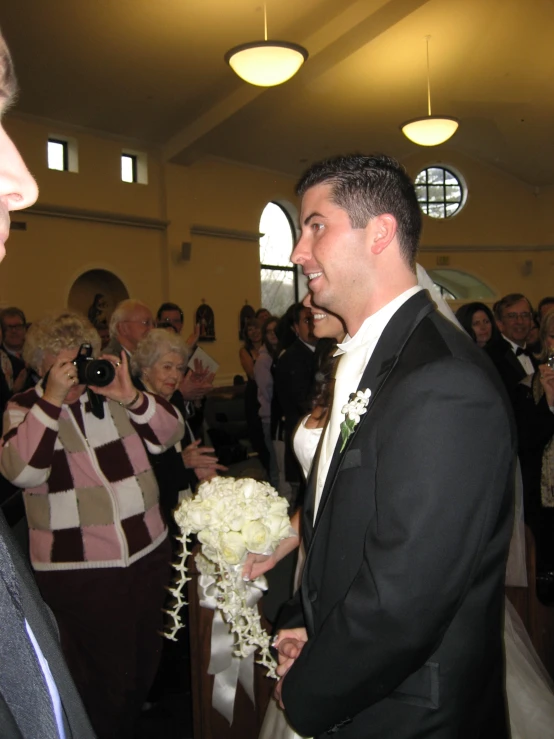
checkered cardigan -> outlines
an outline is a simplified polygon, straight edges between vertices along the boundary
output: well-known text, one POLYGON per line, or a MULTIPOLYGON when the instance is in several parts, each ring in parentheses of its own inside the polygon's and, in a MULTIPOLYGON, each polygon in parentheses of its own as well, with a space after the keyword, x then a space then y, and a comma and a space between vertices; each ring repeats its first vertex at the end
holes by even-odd
POLYGON ((40 383, 36 387, 14 397, 7 405, 3 428, 8 429, 0 444, 0 472, 15 485, 22 488, 30 534, 30 559, 35 570, 43 571, 128 566, 156 548, 168 535, 160 513, 158 487, 145 451, 160 453, 176 443, 184 434, 182 417, 173 406, 159 397, 146 393, 140 406, 132 411, 125 409, 115 401, 104 399, 105 418, 100 419, 93 415, 86 392, 71 406, 63 405, 61 409, 44 400, 40 383))

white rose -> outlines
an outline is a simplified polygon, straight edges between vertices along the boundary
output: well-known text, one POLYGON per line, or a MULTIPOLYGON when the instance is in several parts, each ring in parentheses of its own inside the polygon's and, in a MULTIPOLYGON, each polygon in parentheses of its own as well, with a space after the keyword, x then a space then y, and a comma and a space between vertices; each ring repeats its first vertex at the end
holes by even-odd
POLYGON ((242 534, 248 551, 262 554, 268 552, 271 548, 272 539, 269 528, 259 521, 251 521, 246 523, 242 530, 242 534))
POLYGON ((219 549, 223 558, 228 564, 233 565, 240 563, 246 553, 247 549, 243 538, 240 533, 232 531, 230 532, 221 534, 219 538, 219 549))
POLYGON ((291 535, 288 531, 292 530, 287 516, 269 515, 264 521, 265 525, 269 528, 271 538, 273 542, 277 542, 284 538, 286 538, 291 535))
POLYGON ((241 492, 245 499, 248 499, 254 497, 257 491, 257 482, 250 478, 246 478, 239 481, 235 484, 240 486, 239 488, 241 492))
POLYGON ((213 548, 217 547, 219 542, 219 538, 218 534, 209 528, 205 528, 198 533, 198 539, 202 545, 207 545, 213 548))
POLYGON ((270 515, 282 515, 286 517, 289 505, 287 500, 281 497, 271 501, 268 511, 270 515))
POLYGON ((200 504, 200 501, 198 505, 191 505, 188 512, 187 520, 190 527, 193 531, 197 532, 209 526, 212 522, 212 510, 204 503, 200 504))
POLYGON ((240 509, 229 511, 226 517, 226 523, 231 530, 239 532, 242 528, 245 522, 245 517, 243 513, 240 509))

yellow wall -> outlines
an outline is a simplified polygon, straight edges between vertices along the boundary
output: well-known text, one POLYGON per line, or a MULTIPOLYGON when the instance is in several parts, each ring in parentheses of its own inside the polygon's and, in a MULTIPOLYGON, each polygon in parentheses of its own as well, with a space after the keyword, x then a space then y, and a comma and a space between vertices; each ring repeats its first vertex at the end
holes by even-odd
POLYGON ((22 306, 31 322, 47 311, 65 307, 72 284, 87 270, 104 269, 120 277, 130 296, 143 300, 155 311, 163 301, 170 300, 184 308, 186 332, 192 331, 195 311, 203 300, 214 309, 217 341, 202 345, 220 364, 219 382, 226 382, 241 370, 239 362, 238 315, 246 300, 255 308, 260 307, 259 250, 256 242, 192 235, 190 231, 192 225, 257 233, 262 209, 272 199, 294 201, 294 179, 222 161, 208 160, 185 167, 161 163, 158 151, 148 151, 148 185, 121 183, 120 158, 122 148, 141 149, 135 144, 73 132, 35 122, 13 118, 5 125, 40 185, 39 206, 73 209, 170 222, 167 229, 158 230, 25 213, 13 213, 13 221, 26 221, 27 231, 12 231, 8 245, 8 254, 0 270, 0 303, 22 306), (50 134, 65 135, 78 139, 79 173, 49 171, 46 162, 46 140, 50 134), (190 261, 180 258, 181 242, 192 242, 190 261))
MULTIPOLYGON (((32 321, 48 310, 64 307, 73 282, 86 270, 104 269, 120 277, 130 296, 142 299, 155 310, 164 299, 177 302, 185 311, 185 332, 192 330, 195 310, 203 300, 214 309, 217 341, 203 346, 220 364, 219 382, 226 382, 239 370, 238 314, 245 301, 258 308, 260 301, 259 258, 256 242, 190 234, 192 225, 257 233, 262 208, 271 200, 295 202, 293 179, 223 161, 203 160, 186 167, 162 163, 159 151, 148 151, 148 185, 128 184, 120 181, 120 156, 123 148, 140 149, 135 143, 70 131, 39 122, 12 118, 5 124, 40 185, 39 205, 158 220, 170 224, 157 230, 134 226, 76 220, 26 213, 14 214, 13 220, 26 221, 27 231, 13 231, 8 244, 8 255, 0 270, 0 303, 21 305, 32 321), (79 143, 79 173, 49 171, 46 165, 46 139, 52 134, 73 136, 79 143), (192 242, 190 260, 184 262, 180 256, 182 242, 192 242)), ((515 290, 524 292, 535 302, 545 294, 554 294, 554 224, 551 214, 554 208, 554 187, 537 191, 514 178, 446 147, 436 151, 423 148, 404 162, 413 177, 422 167, 440 163, 451 166, 462 175, 470 191, 464 209, 449 221, 438 221, 425 216, 420 262, 429 270, 437 266, 439 257, 449 259, 448 268, 470 272, 494 290, 497 297, 515 290)))

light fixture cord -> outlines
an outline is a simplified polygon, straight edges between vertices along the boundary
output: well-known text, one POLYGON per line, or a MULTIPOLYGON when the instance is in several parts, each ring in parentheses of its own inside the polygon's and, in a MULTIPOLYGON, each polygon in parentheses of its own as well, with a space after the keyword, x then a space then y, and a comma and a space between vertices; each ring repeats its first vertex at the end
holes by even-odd
POLYGON ((427 82, 428 104, 428 112, 429 118, 431 115, 431 101, 430 78, 430 71, 429 48, 429 44, 430 36, 426 36, 427 54, 427 82))
POLYGON ((269 40, 268 39, 267 30, 267 12, 266 1, 264 0, 264 33, 265 41, 269 40))

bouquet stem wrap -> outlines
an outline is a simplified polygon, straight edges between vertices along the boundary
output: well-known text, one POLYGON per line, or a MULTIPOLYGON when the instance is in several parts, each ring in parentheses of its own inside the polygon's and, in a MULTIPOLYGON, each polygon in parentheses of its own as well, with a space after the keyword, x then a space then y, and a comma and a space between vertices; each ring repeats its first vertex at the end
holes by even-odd
MULTIPOLYGON (((235 654, 235 638, 218 605, 221 595, 216 578, 210 574, 201 574, 198 579, 199 604, 214 611, 212 625, 210 663, 208 669, 208 674, 214 675, 212 706, 232 725, 237 684, 241 684, 255 707, 254 680, 254 657, 257 646, 251 645, 248 656, 240 657, 235 654)), ((241 579, 242 565, 236 565, 231 568, 236 582, 236 589, 244 589, 247 606, 254 609, 267 587, 267 582, 263 576, 254 581, 246 583, 241 579)))

